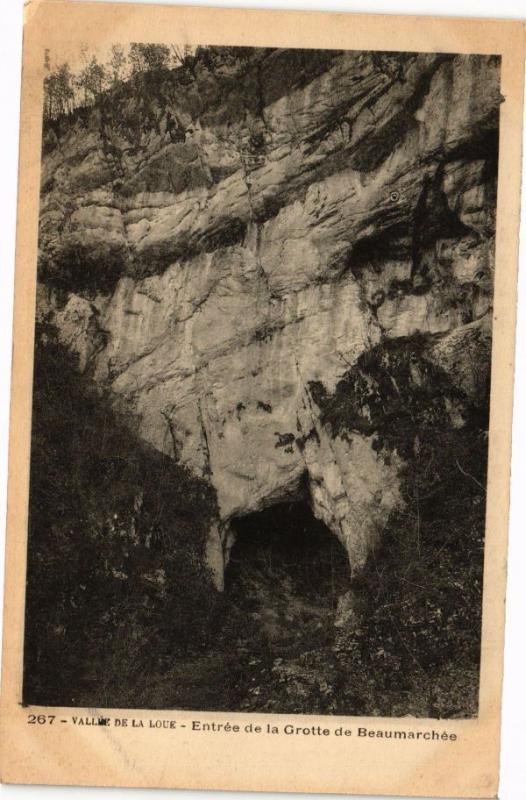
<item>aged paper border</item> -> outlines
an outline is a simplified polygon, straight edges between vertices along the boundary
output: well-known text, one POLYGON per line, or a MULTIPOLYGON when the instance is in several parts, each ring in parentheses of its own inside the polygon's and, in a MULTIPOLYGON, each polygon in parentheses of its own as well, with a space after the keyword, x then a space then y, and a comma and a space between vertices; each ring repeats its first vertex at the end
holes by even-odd
MULTIPOLYGON (((6 782, 116 786, 385 794, 470 797, 491 797, 497 794, 511 435, 524 55, 524 28, 521 22, 486 20, 249 10, 79 2, 75 0, 34 0, 27 5, 25 15, 11 409, 3 662, 1 779, 6 782), (500 136, 489 463, 480 701, 479 718, 471 720, 445 720, 267 715, 218 712, 103 710, 103 716, 142 720, 165 719, 188 725, 175 730, 123 727, 27 726, 28 709, 20 705, 21 694, 32 376, 41 137, 43 50, 62 40, 102 44, 118 40, 173 42, 175 30, 178 42, 247 45, 496 54, 502 55, 500 136), (188 732, 194 719, 255 725, 318 724, 333 731, 341 725, 353 729, 352 737, 311 737, 238 733, 220 734, 188 732), (455 732, 457 741, 408 741, 356 738, 359 724, 374 729, 455 732)), ((73 709, 64 709, 62 715, 70 720, 73 709)), ((48 709, 60 718, 61 709, 48 709)))

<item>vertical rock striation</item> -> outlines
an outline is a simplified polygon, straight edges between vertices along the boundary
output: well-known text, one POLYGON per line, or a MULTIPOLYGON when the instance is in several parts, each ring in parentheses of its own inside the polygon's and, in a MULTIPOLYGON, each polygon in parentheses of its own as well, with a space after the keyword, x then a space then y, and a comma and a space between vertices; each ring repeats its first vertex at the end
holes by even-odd
MULTIPOLYGON (((80 366, 111 391, 147 441, 209 480, 217 492, 220 517, 210 534, 208 556, 219 586, 232 541, 231 520, 307 492, 314 512, 346 546, 352 570, 359 569, 402 500, 401 475, 409 454, 378 441, 380 385, 363 368, 346 429, 324 414, 329 398, 338 398, 342 379, 394 341, 409 353, 418 339, 419 355, 403 380, 432 393, 437 371, 457 390, 449 397, 443 382, 436 386, 454 428, 465 423, 464 406, 476 398, 490 359, 499 103, 499 61, 494 57, 318 51, 242 50, 213 49, 214 60, 198 59, 192 76, 182 69, 137 77, 93 107, 45 128, 42 181, 38 313, 57 326, 61 340, 78 353, 80 366)), ((395 365, 390 375, 396 391, 400 387, 395 365)))

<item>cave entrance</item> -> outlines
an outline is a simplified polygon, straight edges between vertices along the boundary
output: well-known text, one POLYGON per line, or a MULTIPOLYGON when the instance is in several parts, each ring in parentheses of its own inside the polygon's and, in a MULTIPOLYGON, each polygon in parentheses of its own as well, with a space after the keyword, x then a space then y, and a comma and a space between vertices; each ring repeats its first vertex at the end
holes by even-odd
POLYGON ((226 596, 243 614, 249 627, 255 625, 268 648, 275 654, 286 654, 292 650, 301 651, 314 647, 331 632, 339 598, 350 588, 349 564, 345 549, 324 523, 315 518, 308 502, 300 501, 281 503, 232 521, 232 527, 236 535, 225 577, 226 596))

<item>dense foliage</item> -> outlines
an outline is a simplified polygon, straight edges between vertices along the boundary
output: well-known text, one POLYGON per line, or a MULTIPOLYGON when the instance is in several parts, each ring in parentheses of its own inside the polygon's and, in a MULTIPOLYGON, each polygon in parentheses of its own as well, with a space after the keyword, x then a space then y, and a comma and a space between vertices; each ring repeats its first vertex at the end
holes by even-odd
POLYGON ((364 572, 353 581, 353 592, 358 601, 362 623, 354 630, 341 632, 336 648, 341 666, 350 674, 343 693, 353 713, 381 714, 412 713, 429 716, 459 716, 477 713, 487 453, 488 387, 479 369, 480 388, 472 402, 426 355, 426 339, 416 338, 385 343, 361 357, 329 397, 320 386, 313 388, 322 409, 322 419, 340 436, 355 431, 370 436, 381 458, 389 459, 395 451, 405 461, 402 490, 405 507, 391 518, 383 534, 381 547, 371 556, 364 572))
POLYGON ((220 598, 203 563, 206 533, 217 510, 211 488, 169 459, 145 446, 122 424, 101 391, 76 372, 74 359, 57 343, 49 326, 39 331, 35 367, 24 695, 25 703, 98 706, 175 707, 302 713, 439 716, 470 716, 477 712, 487 444, 487 398, 482 386, 474 404, 428 359, 423 341, 386 344, 363 356, 329 396, 320 385, 310 385, 325 423, 340 437, 356 431, 372 437, 380 457, 388 459, 396 452, 404 458, 404 508, 391 517, 380 546, 359 576, 350 579, 345 551, 323 525, 313 518, 307 503, 277 506, 237 522, 238 539, 227 574, 227 592, 220 598))
POLYGON ((193 476, 169 458, 147 447, 125 427, 98 388, 76 372, 74 359, 56 340, 48 325, 38 332, 35 358, 26 616, 24 702, 39 704, 137 706, 144 702, 152 674, 207 646, 218 598, 204 564, 204 547, 211 520, 216 513, 215 497, 209 485, 193 476))
POLYGON ((185 46, 139 43, 131 43, 127 51, 118 43, 113 43, 106 61, 100 61, 95 53, 90 54, 86 46, 82 46, 80 55, 82 66, 75 74, 67 61, 52 66, 50 51, 46 49, 44 63, 45 74, 44 81, 44 119, 49 120, 56 119, 73 111, 75 107, 91 105, 101 98, 103 92, 140 73, 147 72, 157 72, 175 67, 187 67, 193 64, 192 48, 185 46))

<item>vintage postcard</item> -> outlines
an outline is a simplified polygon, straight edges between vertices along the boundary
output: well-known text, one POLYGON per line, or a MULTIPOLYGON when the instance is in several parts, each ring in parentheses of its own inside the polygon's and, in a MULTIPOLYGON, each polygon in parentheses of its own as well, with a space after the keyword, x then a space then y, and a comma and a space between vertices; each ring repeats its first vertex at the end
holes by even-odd
POLYGON ((262 11, 41 0, 26 6, 22 97, 2 709, 1 777, 4 782, 475 797, 495 797, 498 777, 525 33, 521 22, 262 11))

